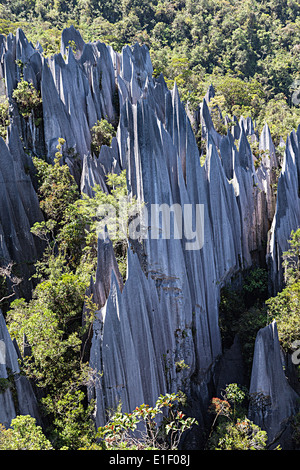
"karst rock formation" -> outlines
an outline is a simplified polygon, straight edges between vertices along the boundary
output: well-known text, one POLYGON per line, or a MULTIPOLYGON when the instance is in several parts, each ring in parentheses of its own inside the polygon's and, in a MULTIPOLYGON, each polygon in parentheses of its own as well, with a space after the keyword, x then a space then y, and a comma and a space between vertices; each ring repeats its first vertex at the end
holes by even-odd
MULTIPOLYGON (((190 116, 180 98, 176 85, 169 91, 162 75, 155 79, 147 46, 125 46, 119 54, 101 42, 85 43, 77 30, 71 27, 62 32, 60 54, 45 58, 41 46, 30 44, 20 28, 14 35, 0 36, 0 75, 3 95, 9 97, 11 118, 6 142, 0 137, 0 169, 1 185, 0 208, 0 254, 2 263, 17 262, 24 279, 30 279, 30 266, 41 254, 43 247, 30 232, 30 226, 43 219, 37 196, 31 157, 36 154, 53 162, 59 137, 63 138, 71 152, 65 159, 82 193, 92 196, 92 188, 97 183, 106 191, 106 174, 126 169, 128 192, 149 207, 153 204, 173 206, 203 207, 202 246, 197 248, 189 236, 162 238, 152 236, 156 227, 149 221, 146 237, 128 241, 127 277, 125 283, 119 272, 111 241, 99 235, 97 272, 88 289, 99 308, 89 343, 89 364, 101 375, 89 390, 89 397, 96 400, 95 426, 105 425, 108 411, 122 402, 124 412, 129 412, 142 402, 153 405, 160 394, 182 390, 187 394, 189 406, 187 412, 196 417, 200 427, 205 425, 206 411, 217 386, 221 373, 224 384, 233 371, 226 368, 218 320, 221 287, 258 263, 265 263, 270 269, 270 293, 275 294, 281 288, 283 280, 281 255, 287 249, 290 232, 300 226, 300 127, 288 136, 278 186, 274 190, 274 169, 279 165, 267 123, 258 137, 251 118, 235 119, 227 135, 220 135, 214 127, 208 105, 214 91, 212 86, 194 114, 190 116), (22 119, 11 96, 20 78, 20 62, 24 79, 32 83, 42 96, 42 123, 22 119), (101 117, 118 126, 110 147, 102 146, 98 156, 91 152, 91 129, 101 117), (206 159, 202 166, 194 130, 199 127, 206 141, 206 159), (248 139, 256 140, 262 153, 261 163, 257 167, 248 139), (69 45, 70 41, 77 46, 75 53, 69 45)), ((275 405, 268 408, 267 417, 252 407, 248 415, 269 432, 273 441, 295 409, 298 395, 285 378, 275 322, 259 332, 256 342, 250 393, 266 393, 275 405)), ((6 344, 7 362, 0 366, 0 378, 6 378, 9 370, 15 373, 18 407, 14 403, 9 391, 0 392, 0 421, 7 424, 18 412, 39 417, 34 389, 19 373, 17 362, 18 348, 11 342, 2 314, 0 320, 0 339, 6 344)), ((190 433, 183 445, 198 448, 197 431, 190 433)), ((28 281, 28 294, 32 286, 28 281)))

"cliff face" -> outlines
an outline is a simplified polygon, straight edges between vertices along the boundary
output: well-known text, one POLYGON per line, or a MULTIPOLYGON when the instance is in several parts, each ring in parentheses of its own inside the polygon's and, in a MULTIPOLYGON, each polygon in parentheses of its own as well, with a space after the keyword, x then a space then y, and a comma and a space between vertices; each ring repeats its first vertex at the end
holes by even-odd
POLYGON ((18 359, 20 356, 17 346, 12 341, 7 330, 4 318, 0 310, 0 377, 1 381, 0 400, 0 422, 5 426, 10 426, 11 420, 20 414, 33 416, 36 420, 38 424, 42 424, 41 421, 36 397, 30 383, 25 376, 21 374, 18 359))
POLYGON ((287 382, 284 372, 278 337, 276 322, 274 320, 272 323, 259 331, 256 339, 251 381, 249 393, 253 397, 249 410, 249 418, 259 425, 263 429, 268 430, 268 435, 269 443, 273 443, 274 447, 280 443, 284 449, 288 449, 291 444, 291 439, 289 423, 289 418, 295 414, 297 409, 297 401, 299 396, 287 382))
POLYGON ((286 142, 286 146, 282 168, 278 181, 277 190, 276 208, 270 232, 270 240, 268 246, 268 253, 267 258, 271 275, 271 288, 273 295, 281 288, 283 281, 282 258, 282 253, 289 248, 288 241, 290 237, 290 228, 294 226, 294 230, 299 227, 300 213, 300 197, 299 199, 300 175, 299 136, 299 126, 297 133, 294 131, 289 135, 286 142))
MULTIPOLYGON (((89 360, 92 367, 103 375, 89 392, 97 400, 96 425, 104 425, 107 411, 122 402, 124 411, 129 411, 143 402, 153 404, 161 392, 184 390, 194 403, 193 412, 202 423, 202 412, 208 405, 216 379, 215 365, 222 352, 218 315, 220 288, 234 275, 266 257, 271 271, 270 284, 273 293, 280 287, 282 280, 280 255, 287 247, 287 240, 291 231, 300 225, 299 184, 300 167, 298 130, 288 137, 283 166, 275 198, 273 169, 277 166, 275 150, 267 124, 260 137, 256 136, 251 119, 240 119, 226 136, 221 136, 214 128, 207 103, 213 94, 212 88, 190 121, 175 86, 171 92, 167 87, 162 76, 154 80, 150 57, 146 46, 125 47, 120 54, 101 43, 85 44, 78 32, 72 27, 62 33, 61 53, 49 58, 44 57, 41 48, 33 48, 20 29, 15 36, 1 37, 0 77, 5 79, 6 94, 10 98, 20 76, 18 63, 22 62, 24 79, 32 82, 42 95, 43 121, 40 127, 33 122, 24 123, 15 108, 6 143, 0 138, 1 180, 0 214, 1 254, 2 259, 24 263, 24 253, 30 253, 34 260, 40 253, 30 234, 30 226, 41 218, 33 180, 25 171, 31 160, 23 150, 19 135, 24 146, 40 156, 44 152, 49 161, 53 160, 59 137, 64 138, 68 149, 78 157, 65 159, 83 193, 90 195, 93 184, 99 184, 106 191, 105 174, 127 169, 128 192, 150 208, 153 204, 191 208, 194 221, 197 207, 202 207, 201 240, 195 240, 188 212, 183 214, 184 237, 159 238, 153 235, 163 228, 162 223, 149 219, 145 236, 128 241, 128 265, 125 286, 121 278, 110 241, 99 239, 97 277, 91 280, 90 290, 99 309, 93 328, 89 360), (111 147, 102 146, 100 155, 91 155, 91 128, 102 116, 119 126, 111 147), (191 122, 201 126, 207 144, 205 163, 202 167, 191 122), (248 137, 259 141, 260 150, 264 151, 261 166, 256 170, 248 137), (69 46, 69 41, 76 43, 76 53, 69 46), (183 360, 186 367, 177 367, 183 360)), ((256 372, 266 365, 258 353, 255 364, 256 372)), ((11 417, 10 405, 3 403, 2 410, 11 417)), ((276 354, 274 367, 282 367, 276 354)), ((252 388, 254 393, 259 383, 253 379, 252 388)))

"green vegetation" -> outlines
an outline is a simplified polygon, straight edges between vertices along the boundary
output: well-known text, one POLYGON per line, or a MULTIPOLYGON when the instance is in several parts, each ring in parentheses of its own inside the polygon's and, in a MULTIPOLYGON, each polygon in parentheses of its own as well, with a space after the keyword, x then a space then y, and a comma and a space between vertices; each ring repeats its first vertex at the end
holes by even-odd
POLYGON ((91 132, 91 136, 92 140, 91 145, 91 152, 97 156, 98 156, 102 145, 110 146, 113 137, 115 136, 116 132, 113 126, 105 119, 101 119, 101 121, 98 120, 96 124, 92 127, 91 132))
POLYGON ((216 397, 212 398, 209 410, 214 416, 210 435, 207 444, 208 449, 213 450, 266 450, 267 434, 247 418, 247 408, 243 405, 246 401, 247 395, 246 391, 241 388, 236 384, 231 384, 226 387, 222 399, 216 397))
POLYGON ((178 409, 178 405, 184 403, 185 397, 181 394, 168 394, 162 395, 158 398, 154 407, 143 404, 130 413, 123 413, 119 410, 113 415, 105 426, 98 429, 97 437, 101 438, 101 448, 107 450, 163 450, 167 449, 174 450, 178 450, 178 445, 183 433, 197 423, 194 418, 186 417, 182 411, 178 409), (159 423, 158 417, 164 413, 159 423))
POLYGON ((21 79, 14 90, 12 96, 15 100, 18 106, 20 113, 23 117, 23 118, 27 119, 33 114, 35 120, 35 124, 38 125, 40 124, 42 117, 42 110, 41 106, 42 104, 42 100, 39 93, 33 85, 33 84, 21 79))
POLYGON ((17 416, 11 423, 11 428, 5 429, 0 423, 0 450, 51 450, 53 449, 49 440, 44 435, 41 427, 36 425, 35 419, 28 415, 23 416, 17 416))
MULTIPOLYGON (((38 193, 41 207, 45 216, 45 221, 34 224, 31 232, 46 242, 43 257, 36 264, 37 287, 33 291, 31 300, 18 299, 11 303, 6 319, 11 337, 16 339, 21 351, 26 337, 27 356, 22 357, 22 372, 36 384, 42 391, 41 403, 44 415, 48 417, 51 424, 46 433, 54 448, 76 449, 90 445, 95 435, 91 418, 94 403, 87 404, 86 389, 91 380, 96 380, 84 358, 86 336, 89 332, 97 307, 86 294, 91 275, 95 274, 97 258, 97 235, 98 225, 104 215, 97 212, 99 205, 109 204, 117 209, 121 200, 127 199, 126 172, 119 175, 108 175, 107 180, 108 194, 103 192, 99 187, 94 188, 95 198, 81 197, 74 179, 67 165, 61 163, 64 156, 64 139, 59 139, 55 161, 51 164, 34 157, 39 186, 38 193), (89 312, 82 327, 82 313, 84 303, 89 312)), ((114 247, 122 269, 125 265, 126 251, 122 249, 124 240, 115 236, 114 247)))
MULTIPOLYGON (((290 241, 290 249, 283 254, 285 273, 285 277, 286 287, 274 297, 267 300, 268 313, 271 320, 276 319, 280 343, 285 351, 291 353, 293 350, 293 343, 300 340, 300 258, 300 228, 296 231, 292 231, 290 241)), ((299 375, 300 369, 298 365, 299 375)))
MULTIPOLYGON (((27 342, 26 355, 22 357, 22 371, 41 391, 42 410, 50 424, 44 434, 30 416, 18 416, 7 430, 0 426, 0 449, 176 449, 182 433, 195 424, 194 420, 186 417, 178 407, 182 397, 173 394, 159 397, 154 407, 142 404, 131 413, 122 413, 121 408, 114 412, 106 426, 95 432, 92 420, 94 402, 87 403, 87 387, 95 378, 84 358, 85 339, 91 327, 97 308, 86 294, 91 275, 95 274, 97 255, 97 234, 103 227, 104 218, 109 232, 113 232, 112 241, 122 276, 126 277, 127 230, 128 212, 121 218, 122 202, 128 199, 125 173, 108 175, 106 181, 108 192, 104 192, 99 185, 93 188, 93 198, 82 195, 65 162, 65 155, 72 159, 72 149, 67 149, 63 138, 59 138, 54 163, 50 164, 39 158, 33 158, 37 173, 39 201, 46 221, 34 224, 31 231, 45 243, 44 256, 35 264, 37 285, 29 302, 19 298, 5 308, 9 331, 23 352, 23 341, 27 342), (99 212, 99 207, 109 206, 114 209, 113 216, 99 212), (82 311, 84 303, 89 313, 82 327, 82 311), (116 217, 124 222, 118 231, 113 229, 116 217), (146 431, 133 437, 132 432, 142 428, 146 431)), ((126 44, 137 42, 148 45, 156 78, 162 73, 169 88, 177 84, 180 96, 192 113, 200 103, 212 83, 216 93, 209 106, 214 125, 220 134, 228 132, 223 116, 252 116, 259 133, 267 121, 276 145, 298 126, 300 119, 298 100, 293 99, 299 91, 300 27, 300 2, 293 0, 140 0, 4 0, 0 6, 0 34, 8 34, 21 27, 30 41, 41 44, 46 57, 59 52, 61 31, 72 24, 79 30, 85 41, 101 40, 119 52, 126 44)), ((231 346, 235 337, 239 336, 248 375, 251 369, 256 333, 275 317, 277 324, 280 343, 286 352, 293 352, 294 343, 300 339, 300 229, 291 234, 290 249, 283 254, 285 281, 285 288, 271 299, 267 299, 267 270, 257 267, 244 274, 243 284, 239 292, 225 286, 221 291, 220 326, 224 349, 231 346)), ((212 398, 210 410, 214 417, 206 448, 228 450, 262 450, 266 448, 267 434, 247 419, 247 393, 236 384, 227 385, 223 398, 212 398)), ((40 91, 23 79, 24 64, 18 60, 20 79, 12 96, 25 122, 33 118, 36 126, 42 123, 40 91)), ((91 130, 91 152, 98 156, 102 145, 109 145, 117 130, 103 118, 91 130)), ((5 139, 9 120, 9 101, 0 102, 0 135, 5 139)), ((0 381, 0 393, 14 386, 13 377, 0 381)), ((300 417, 295 416, 294 440, 300 443, 300 417)), ((2 300, 11 298, 0 273, 2 300)), ((258 167, 261 156, 257 144, 250 143, 258 167)), ((175 364, 178 374, 187 367, 183 360, 175 364)), ((134 210, 136 201, 131 199, 126 208, 134 210)), ((199 147, 203 146, 199 132, 195 129, 199 147)), ((76 53, 77 46, 72 40, 68 45, 76 53)), ((283 146, 276 151, 281 159, 283 146)), ((116 90, 113 103, 118 107, 116 90)))
POLYGON ((291 238, 289 239, 290 249, 283 253, 283 264, 285 272, 285 283, 288 285, 292 285, 300 280, 300 227, 297 231, 292 230, 291 234, 291 238))
POLYGON ((29 0, 25 2, 18 0, 5 0, 0 7, 0 33, 7 34, 21 27, 34 45, 39 40, 46 56, 59 52, 61 31, 72 24, 79 30, 86 41, 100 40, 111 45, 118 52, 125 44, 132 44, 137 41, 149 47, 156 77, 163 72, 168 86, 172 87, 176 79, 181 98, 193 108, 201 102, 211 82, 217 92, 215 99, 224 115, 249 115, 256 120, 259 131, 267 121, 275 142, 281 137, 285 140, 287 134, 298 124, 300 113, 299 108, 292 98, 298 90, 299 70, 300 3, 294 0, 267 0, 263 2, 256 0, 199 0, 143 0, 138 2, 134 0, 100 0, 29 0))
POLYGON ((7 129, 7 128, 9 124, 9 103, 7 99, 6 99, 2 102, 0 102, 0 135, 4 140, 6 139, 7 129))
POLYGON ((265 269, 257 267, 244 274, 242 288, 236 290, 227 285, 221 289, 220 309, 220 318, 219 322, 222 337, 223 347, 227 348, 231 346, 234 340, 235 335, 238 335, 241 343, 243 356, 247 371, 250 375, 254 350, 254 346, 256 335, 259 329, 267 325, 268 321, 267 310, 265 304, 267 297, 267 287, 268 277, 265 269))
POLYGON ((80 281, 77 275, 69 273, 65 273, 58 276, 53 274, 51 280, 41 281, 33 294, 33 299, 27 304, 24 299, 19 299, 13 302, 7 317, 11 336, 16 339, 19 345, 23 344, 24 336, 32 353, 23 358, 22 371, 35 382, 36 386, 43 390, 44 397, 41 401, 44 409, 44 414, 49 416, 52 426, 48 431, 55 446, 72 448, 76 448, 86 436, 86 428, 91 425, 90 419, 82 419, 91 415, 83 407, 84 395, 81 390, 86 384, 88 373, 88 365, 82 362, 81 355, 83 329, 81 319, 86 285, 80 281), (72 435, 76 432, 76 436, 72 435))
POLYGON ((275 318, 277 323, 279 338, 283 348, 288 352, 292 352, 293 348, 293 342, 300 339, 300 282, 298 281, 287 287, 275 297, 270 299, 266 302, 268 306, 268 311, 271 318, 275 318))
MULTIPOLYGON (((37 170, 37 176, 40 182, 39 189, 39 194, 40 206, 47 218, 47 219, 51 219, 56 223, 61 223, 65 212, 68 206, 79 198, 79 193, 78 188, 71 174, 67 165, 60 165, 60 157, 63 155, 58 151, 53 166, 38 158, 34 158, 34 163, 37 170)), ((60 141, 57 147, 59 151, 64 142, 64 139, 59 139, 60 141)))
MULTIPOLYGON (((257 268, 249 272, 245 277, 241 290, 235 290, 225 286, 221 291, 220 308, 220 327, 224 349, 231 346, 236 334, 240 339, 244 360, 249 374, 250 373, 253 356, 255 339, 258 331, 275 319, 277 324, 279 339, 282 349, 288 353, 293 353, 295 342, 300 341, 300 247, 300 229, 291 232, 291 237, 289 241, 290 247, 283 255, 283 264, 285 275, 285 288, 274 297, 268 299, 267 292, 267 271, 261 268, 257 268)), ((298 365, 298 372, 300 375, 300 369, 298 365)))
POLYGON ((103 233, 106 227, 113 245, 120 272, 125 280, 126 275, 126 271, 128 228, 128 223, 131 217, 134 217, 141 208, 138 205, 134 196, 129 200, 127 191, 126 170, 123 170, 119 175, 115 174, 108 174, 106 182, 109 193, 104 193, 98 184, 93 189, 94 194, 93 199, 83 194, 81 199, 77 201, 77 209, 80 217, 82 217, 89 222, 89 231, 86 239, 87 245, 96 248, 97 237, 97 233, 103 233))

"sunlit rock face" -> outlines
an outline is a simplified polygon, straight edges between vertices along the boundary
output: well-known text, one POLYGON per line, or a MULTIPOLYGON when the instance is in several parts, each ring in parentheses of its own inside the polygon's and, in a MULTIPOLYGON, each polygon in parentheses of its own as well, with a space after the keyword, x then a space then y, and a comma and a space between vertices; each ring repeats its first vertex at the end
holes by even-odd
MULTIPOLYGON (((95 184, 107 193, 106 174, 126 170, 128 192, 146 207, 149 216, 143 230, 128 239, 128 261, 126 281, 121 278, 111 241, 99 235, 97 272, 88 289, 99 309, 89 341, 88 360, 99 377, 89 389, 89 396, 96 399, 95 421, 97 426, 105 424, 108 411, 122 402, 125 412, 144 402, 154 404, 159 394, 184 390, 192 404, 191 411, 202 425, 205 420, 205 412, 218 382, 217 362, 223 354, 219 323, 219 300, 221 287, 244 270, 266 262, 270 269, 270 292, 279 291, 283 281, 280 256, 286 248, 291 230, 297 228, 300 222, 299 199, 299 132, 294 132, 288 137, 281 174, 275 189, 275 170, 278 165, 275 148, 267 124, 259 137, 250 118, 234 118, 226 135, 220 135, 214 127, 209 110, 209 102, 214 93, 212 85, 195 114, 189 118, 176 86, 169 91, 162 75, 155 79, 147 46, 125 46, 120 54, 101 42, 85 43, 78 32, 73 27, 63 30, 60 54, 45 58, 41 47, 32 45, 20 29, 15 36, 0 37, 0 76, 5 82, 4 95, 10 98, 11 122, 6 143, 0 138, 1 182, 0 215, 0 247, 2 259, 23 263, 30 252, 31 260, 37 259, 42 250, 29 228, 43 217, 39 209, 31 157, 35 155, 53 162, 59 137, 64 139, 64 158, 82 193, 92 197, 95 184), (22 72, 25 80, 30 81, 42 94, 42 122, 25 121, 20 115, 12 96, 22 72), (102 146, 98 156, 91 152, 91 129, 102 117, 115 126, 116 132, 110 147, 102 146), (151 209, 154 205, 171 209, 169 216, 179 209, 179 225, 170 227, 170 236, 165 236, 163 219, 152 217, 151 209), (200 126, 206 141, 205 161, 202 165, 192 126, 200 126), (251 151, 250 141, 257 141, 262 157, 259 165, 251 151), (197 211, 201 206, 202 215, 197 226, 197 211)), ((4 419, 13 415, 9 397, 2 394, 4 419)), ((265 335, 260 335, 260 344, 270 347, 265 335)), ((252 388, 258 382, 253 377, 252 388)), ((258 361, 258 368, 264 365, 258 361)))
POLYGON ((282 288, 284 281, 284 275, 282 267, 282 254, 289 249, 289 245, 288 241, 290 238, 291 230, 296 230, 300 225, 300 173, 299 169, 300 165, 299 146, 299 127, 297 133, 294 130, 287 138, 282 168, 278 181, 277 188, 276 208, 269 236, 268 252, 267 259, 269 264, 271 293, 274 295, 282 288))
POLYGON ((292 441, 291 436, 290 417, 296 414, 298 407, 298 402, 299 396, 288 383, 284 372, 283 365, 278 337, 276 322, 275 321, 259 331, 256 338, 254 356, 252 368, 251 382, 249 391, 251 398, 249 410, 249 418, 261 427, 262 429, 267 431, 268 442, 274 446, 281 445, 284 449, 291 448, 292 441))
POLYGON ((41 424, 41 419, 36 397, 30 383, 25 376, 21 374, 18 360, 19 356, 19 352, 15 343, 13 343, 8 332, 2 312, 0 310, 0 377, 3 389, 0 394, 0 423, 9 428, 11 422, 18 414, 25 415, 30 415, 34 417, 39 425, 41 424))

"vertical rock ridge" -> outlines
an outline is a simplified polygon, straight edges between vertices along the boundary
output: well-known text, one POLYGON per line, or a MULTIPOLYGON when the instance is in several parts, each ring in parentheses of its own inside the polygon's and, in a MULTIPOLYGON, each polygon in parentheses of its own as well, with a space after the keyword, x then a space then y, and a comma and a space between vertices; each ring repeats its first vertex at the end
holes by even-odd
MULTIPOLYGON (((150 217, 146 239, 139 239, 129 243, 127 277, 124 285, 119 272, 111 241, 99 237, 96 277, 91 282, 89 290, 98 306, 97 318, 94 323, 89 356, 90 366, 102 375, 89 390, 90 397, 96 397, 96 425, 104 425, 108 410, 117 406, 121 401, 126 412, 144 402, 154 403, 159 394, 182 389, 190 395, 201 423, 203 419, 202 413, 210 398, 210 388, 216 379, 214 370, 216 362, 222 353, 221 337, 218 322, 219 289, 234 275, 264 260, 268 238, 267 251, 271 290, 276 293, 282 286, 281 254, 286 248, 290 232, 299 226, 300 217, 299 194, 299 128, 288 136, 282 170, 275 195, 275 168, 278 164, 269 128, 265 125, 259 138, 259 148, 263 154, 258 169, 248 140, 258 141, 252 118, 233 118, 233 126, 226 136, 221 136, 214 127, 208 105, 215 92, 211 86, 193 119, 195 126, 199 124, 207 146, 206 165, 201 166, 199 152, 191 124, 175 83, 173 90, 168 89, 162 75, 155 80, 147 46, 125 46, 120 54, 99 41, 86 44, 73 26, 62 31, 61 53, 45 59, 40 46, 34 48, 20 29, 15 36, 0 37, 0 78, 5 78, 5 91, 10 100, 12 115, 6 143, 0 138, 0 249, 2 258, 23 262, 25 253, 37 257, 40 250, 29 231, 34 222, 42 219, 30 171, 32 167, 31 157, 23 151, 20 136, 26 136, 24 145, 40 157, 44 145, 48 161, 53 161, 59 137, 66 139, 65 147, 77 155, 77 159, 70 156, 66 159, 71 171, 76 175, 82 192, 92 197, 94 184, 98 184, 107 192, 105 176, 112 171, 118 174, 126 168, 128 192, 146 205, 150 217), (22 61, 24 77, 40 90, 43 102, 43 126, 38 130, 34 122, 23 123, 11 96, 20 78, 20 66, 22 61), (151 207, 155 204, 181 208, 183 237, 174 237, 175 228, 171 227, 171 237, 164 236, 162 220, 152 218, 151 207), (91 127, 103 117, 115 125, 117 132, 110 147, 102 146, 99 155, 91 155, 91 127), (188 225, 195 216, 198 205, 203 205, 204 213, 201 246, 196 249, 188 225), (184 211, 184 206, 192 208, 193 214, 184 211)), ((256 351, 274 350, 276 341, 268 336, 274 325, 258 335, 256 351)), ((252 377, 252 390, 259 389, 266 361, 258 352, 255 357, 258 375, 252 377)), ((3 419, 6 423, 15 412, 9 393, 1 393, 3 419)), ((268 392, 272 397, 274 383, 270 380, 268 392)), ((278 352, 273 358, 278 367, 278 352)))

